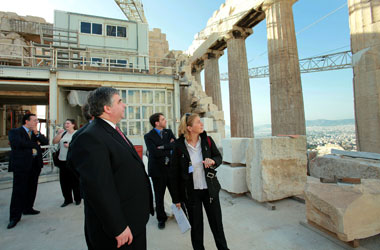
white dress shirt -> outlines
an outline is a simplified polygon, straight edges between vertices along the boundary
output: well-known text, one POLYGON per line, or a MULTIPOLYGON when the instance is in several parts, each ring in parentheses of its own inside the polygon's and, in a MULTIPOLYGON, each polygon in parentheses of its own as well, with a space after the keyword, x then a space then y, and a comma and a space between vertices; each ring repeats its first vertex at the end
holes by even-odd
POLYGON ((199 139, 195 147, 191 146, 185 139, 185 144, 190 156, 191 162, 193 169, 193 175, 194 189, 207 189, 207 185, 206 180, 204 167, 202 162, 203 160, 201 145, 201 139, 199 136, 199 139))
POLYGON ((101 119, 106 122, 115 129, 116 129, 116 125, 112 122, 102 118, 101 119))

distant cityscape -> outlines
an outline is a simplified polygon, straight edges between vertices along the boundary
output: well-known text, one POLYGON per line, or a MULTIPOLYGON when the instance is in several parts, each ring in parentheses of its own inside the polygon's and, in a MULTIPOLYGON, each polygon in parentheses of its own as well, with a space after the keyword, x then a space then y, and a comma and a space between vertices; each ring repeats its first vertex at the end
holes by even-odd
MULTIPOLYGON (((335 144, 341 146, 345 150, 356 150, 355 119, 345 119, 343 120, 314 120, 306 121, 307 145, 308 149, 315 149, 318 147, 322 147, 328 144, 335 144)), ((266 137, 271 136, 271 124, 266 124, 268 125, 255 126, 255 132, 254 130, 255 137, 266 137)), ((226 125, 226 136, 229 137, 230 135, 230 128, 226 125)))

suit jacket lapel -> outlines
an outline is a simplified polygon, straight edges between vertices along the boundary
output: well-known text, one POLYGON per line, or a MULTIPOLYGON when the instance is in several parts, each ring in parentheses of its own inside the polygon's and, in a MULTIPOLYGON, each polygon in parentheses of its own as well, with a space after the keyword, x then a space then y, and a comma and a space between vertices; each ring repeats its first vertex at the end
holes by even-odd
POLYGON ((105 122, 100 118, 98 118, 98 122, 101 122, 102 125, 108 133, 110 133, 112 137, 128 150, 132 153, 132 155, 136 158, 142 163, 142 161, 133 147, 133 144, 129 141, 127 137, 126 138, 130 144, 132 146, 129 146, 125 140, 122 137, 115 129, 105 122))
POLYGON ((26 131, 23 126, 21 127, 20 128, 21 131, 20 132, 22 133, 26 140, 31 140, 31 139, 26 131))

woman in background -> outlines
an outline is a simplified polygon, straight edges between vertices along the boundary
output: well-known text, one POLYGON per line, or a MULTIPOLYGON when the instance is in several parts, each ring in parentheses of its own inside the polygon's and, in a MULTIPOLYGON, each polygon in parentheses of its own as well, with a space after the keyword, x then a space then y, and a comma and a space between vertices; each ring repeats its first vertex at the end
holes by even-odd
POLYGON ((60 207, 64 207, 68 205, 73 202, 73 197, 74 195, 75 204, 78 205, 81 203, 81 197, 79 189, 79 180, 75 175, 73 171, 66 166, 66 161, 68 149, 73 135, 77 130, 77 127, 74 119, 67 119, 64 124, 65 129, 60 129, 56 135, 53 140, 53 144, 59 143, 60 152, 58 158, 60 160, 59 164, 60 172, 59 174, 60 178, 60 184, 62 192, 64 198, 64 202, 60 207))
POLYGON ((189 221, 191 225, 191 239, 194 250, 204 250, 203 239, 203 215, 202 204, 205 209, 212 233, 218 250, 228 250, 226 239, 224 234, 219 196, 220 185, 216 177, 214 169, 218 167, 222 162, 222 157, 215 144, 212 138, 207 136, 207 133, 203 130, 203 125, 198 114, 187 114, 182 117, 179 128, 179 138, 176 142, 173 151, 171 171, 171 178, 173 189, 172 200, 179 210, 181 202, 184 202, 189 216, 189 221))

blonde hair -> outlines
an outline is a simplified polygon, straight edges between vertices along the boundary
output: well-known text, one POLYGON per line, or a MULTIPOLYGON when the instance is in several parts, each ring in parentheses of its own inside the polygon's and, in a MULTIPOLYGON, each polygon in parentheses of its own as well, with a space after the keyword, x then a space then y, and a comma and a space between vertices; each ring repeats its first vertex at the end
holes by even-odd
POLYGON ((184 135, 184 136, 188 141, 190 138, 190 134, 187 128, 187 126, 192 126, 194 121, 196 117, 200 117, 199 116, 198 114, 191 113, 186 113, 186 114, 182 116, 178 130, 178 135, 180 136, 184 135))

